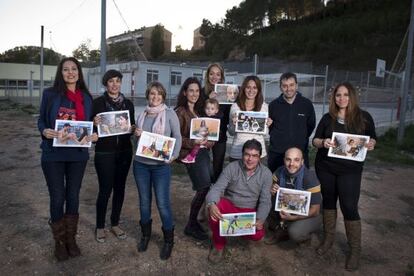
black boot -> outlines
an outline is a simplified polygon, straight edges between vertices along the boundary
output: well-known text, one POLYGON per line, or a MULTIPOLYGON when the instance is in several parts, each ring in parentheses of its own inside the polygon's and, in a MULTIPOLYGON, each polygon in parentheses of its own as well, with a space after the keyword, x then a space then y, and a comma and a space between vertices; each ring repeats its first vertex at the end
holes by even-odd
POLYGON ((68 252, 65 245, 66 235, 65 224, 64 219, 59 220, 59 221, 52 223, 49 220, 49 224, 51 227, 52 231, 55 242, 55 249, 54 254, 58 261, 63 261, 68 259, 69 257, 68 252))
POLYGON ((174 228, 173 228, 170 230, 166 230, 162 228, 162 229, 164 236, 164 243, 160 253, 160 259, 162 260, 166 260, 169 258, 170 258, 174 243, 174 228))
POLYGON ((142 234, 141 239, 138 245, 138 252, 144 252, 147 250, 148 244, 150 240, 152 229, 152 220, 148 221, 150 222, 144 224, 140 221, 141 230, 142 234))
POLYGON ((64 217, 66 229, 66 246, 68 253, 70 257, 76 257, 81 255, 80 249, 79 248, 76 242, 76 237, 79 218, 79 214, 73 215, 65 214, 64 217))

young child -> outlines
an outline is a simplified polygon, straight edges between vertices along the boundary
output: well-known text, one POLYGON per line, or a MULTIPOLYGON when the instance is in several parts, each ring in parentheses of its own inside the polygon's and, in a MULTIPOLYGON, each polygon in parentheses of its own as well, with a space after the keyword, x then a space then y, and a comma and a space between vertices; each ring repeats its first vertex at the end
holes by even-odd
MULTIPOLYGON (((224 116, 219 112, 219 103, 216 99, 210 98, 212 99, 207 99, 205 103, 205 109, 204 109, 206 117, 220 119, 224 116)), ((185 158, 181 159, 181 162, 186 163, 194 163, 199 150, 200 150, 201 146, 199 145, 195 145, 193 149, 191 151, 185 158)), ((207 139, 208 133, 208 129, 206 125, 204 120, 201 122, 199 134, 202 135, 201 132, 203 132, 203 137, 206 137, 203 139, 207 139), (204 134, 207 133, 206 135, 204 134)))

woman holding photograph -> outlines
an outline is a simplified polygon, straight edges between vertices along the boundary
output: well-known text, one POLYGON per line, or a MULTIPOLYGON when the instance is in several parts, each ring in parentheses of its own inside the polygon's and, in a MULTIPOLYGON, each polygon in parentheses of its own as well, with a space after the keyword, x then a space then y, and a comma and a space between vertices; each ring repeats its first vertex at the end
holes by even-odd
MULTIPOLYGON (((214 174, 213 182, 215 182, 221 173, 223 169, 224 162, 226 149, 227 135, 227 129, 229 122, 228 120, 229 116, 230 108, 231 104, 220 104, 219 109, 220 114, 222 114, 222 118, 220 125, 220 130, 219 139, 212 148, 213 158, 213 170, 214 174)), ((204 80, 204 86, 201 90, 200 95, 203 104, 207 98, 216 98, 217 94, 214 92, 215 84, 224 83, 225 80, 223 67, 217 63, 213 63, 208 66, 204 80)))
POLYGON ((203 204, 208 191, 211 184, 212 176, 210 165, 209 149, 213 146, 214 142, 209 141, 205 139, 190 139, 191 119, 199 117, 202 114, 204 101, 200 96, 200 83, 197 78, 190 77, 186 79, 180 90, 177 99, 177 105, 175 109, 180 122, 181 133, 183 138, 182 146, 179 157, 179 161, 187 156, 196 145, 200 145, 200 149, 195 159, 195 163, 185 163, 187 171, 192 182, 192 188, 197 192, 192 200, 191 205, 189 219, 184 231, 185 234, 192 237, 197 240, 205 240, 209 237, 206 232, 199 223, 197 219, 198 214, 203 204))
MULTIPOLYGON (((38 128, 42 136, 41 150, 42 148, 41 164, 48 188, 50 200, 50 223, 55 242, 54 256, 60 261, 81 255, 80 250, 75 240, 79 217, 79 194, 84 173, 89 156, 88 148, 64 147, 53 147, 53 139, 59 137, 59 133, 55 129, 55 121, 59 119, 68 118, 79 121, 86 121, 90 119, 92 114, 92 98, 85 84, 80 63, 72 56, 61 60, 58 66, 53 87, 48 88, 43 91, 38 122, 38 128)), ((97 141, 97 134, 86 137, 88 141, 97 141)))
MULTIPOLYGON (((96 203, 96 221, 95 238, 97 242, 104 243, 106 238, 105 229, 105 221, 108 202, 113 191, 112 201, 111 222, 111 232, 119 239, 126 239, 126 234, 119 226, 120 216, 124 200, 125 186, 127 177, 132 160, 132 145, 130 140, 132 133, 115 136, 100 137, 95 146, 95 156, 94 161, 98 179, 99 190, 96 203)), ((102 83, 106 88, 105 94, 93 100, 93 116, 95 126, 102 123, 99 113, 125 110, 129 111, 132 126, 135 126, 134 113, 134 104, 121 93, 122 73, 116 70, 108 70, 104 75, 102 79, 102 83)), ((125 112, 123 120, 124 124, 128 126, 128 119, 125 112)), ((116 125, 118 122, 117 117, 116 119, 116 125)))
POLYGON ((321 255, 325 254, 333 245, 335 233, 337 213, 336 207, 338 198, 344 219, 347 237, 351 251, 346 262, 345 268, 350 271, 358 269, 361 247, 361 225, 360 216, 358 210, 358 204, 360 193, 361 177, 364 163, 351 160, 346 160, 338 158, 328 157, 328 149, 335 146, 335 141, 331 140, 332 132, 337 132, 370 136, 370 141, 364 146, 369 150, 373 150, 377 140, 375 129, 374 121, 369 113, 360 109, 358 102, 357 94, 353 86, 349 83, 345 82, 336 86, 331 97, 329 107, 329 113, 324 114, 319 123, 313 140, 313 144, 318 150, 315 161, 315 167, 317 175, 321 184, 321 189, 323 200, 323 218, 325 237, 321 246, 317 249, 317 253, 321 255))
POLYGON ((135 136, 139 139, 143 131, 158 134, 176 139, 171 161, 159 161, 139 156, 135 156, 133 166, 134 174, 139 196, 140 218, 140 223, 142 234, 141 239, 138 245, 138 251, 143 252, 147 250, 152 230, 151 206, 152 200, 152 189, 154 189, 156 202, 162 223, 162 230, 164 237, 164 243, 160 253, 160 259, 165 260, 170 257, 174 243, 174 224, 171 207, 170 198, 171 166, 170 163, 178 157, 181 146, 181 140, 180 125, 176 113, 165 105, 166 91, 162 84, 158 82, 151 82, 146 89, 146 97, 148 104, 143 112, 137 116, 137 127, 135 131, 135 136))
MULTIPOLYGON (((242 148, 245 142, 252 139, 255 139, 261 143, 263 151, 262 152, 261 158, 266 157, 266 148, 263 134, 245 133, 235 131, 237 120, 237 111, 247 111, 268 112, 268 105, 264 101, 260 79, 256 76, 251 76, 247 76, 244 80, 241 87, 241 92, 235 103, 232 104, 230 111, 230 118, 232 122, 229 126, 228 130, 230 135, 234 136, 234 137, 230 152, 230 160, 233 161, 242 159, 242 148)), ((266 123, 269 126, 272 122, 271 118, 267 118, 266 123)))

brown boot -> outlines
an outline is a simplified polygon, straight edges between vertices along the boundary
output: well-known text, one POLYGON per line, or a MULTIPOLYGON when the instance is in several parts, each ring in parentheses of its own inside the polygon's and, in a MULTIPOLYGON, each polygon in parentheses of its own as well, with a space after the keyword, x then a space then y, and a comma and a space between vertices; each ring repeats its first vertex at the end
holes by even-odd
POLYGON ((334 241, 336 228, 337 210, 335 209, 324 209, 323 212, 323 218, 324 236, 324 240, 322 244, 318 247, 317 252, 320 255, 324 255, 332 246, 334 241))
POLYGON ((354 221, 350 221, 344 220, 345 224, 346 234, 350 248, 350 253, 346 261, 345 269, 349 271, 353 271, 358 269, 361 250, 361 221, 359 220, 354 221))
POLYGON ((63 261, 68 259, 69 258, 65 243, 66 235, 64 219, 62 219, 58 221, 53 223, 49 220, 49 224, 51 227, 52 231, 55 242, 55 249, 54 254, 58 261, 63 261))
POLYGON ((76 257, 80 255, 81 255, 80 249, 76 243, 77 226, 78 226, 79 215, 78 214, 74 215, 65 214, 64 218, 65 222, 66 230, 66 245, 68 253, 70 257, 76 257))

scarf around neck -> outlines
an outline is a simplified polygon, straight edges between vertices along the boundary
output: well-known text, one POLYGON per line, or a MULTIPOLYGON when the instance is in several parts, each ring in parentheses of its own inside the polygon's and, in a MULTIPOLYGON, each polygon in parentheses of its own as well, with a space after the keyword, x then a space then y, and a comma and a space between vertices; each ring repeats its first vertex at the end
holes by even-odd
POLYGON ((106 109, 112 111, 116 111, 123 110, 125 109, 124 104, 125 97, 124 96, 122 93, 119 93, 118 97, 114 98, 110 97, 107 91, 105 93, 104 91, 104 96, 106 105, 106 109))
POLYGON ((160 106, 154 107, 147 106, 145 110, 139 115, 137 120, 138 124, 137 123, 138 128, 142 129, 143 125, 145 119, 148 114, 157 114, 155 121, 152 128, 152 132, 157 134, 164 135, 165 130, 166 118, 166 110, 167 106, 165 104, 161 104, 160 106))
POLYGON ((69 90, 66 91, 66 95, 69 100, 74 103, 75 107, 76 117, 76 119, 80 121, 84 121, 85 119, 84 109, 83 98, 83 94, 81 90, 80 89, 76 89, 74 92, 69 90))
POLYGON ((286 188, 286 181, 287 177, 292 178, 294 178, 294 184, 295 190, 304 190, 303 185, 304 174, 305 170, 305 166, 303 164, 300 169, 294 174, 290 174, 284 165, 282 169, 281 169, 279 181, 279 186, 283 188, 286 188))

